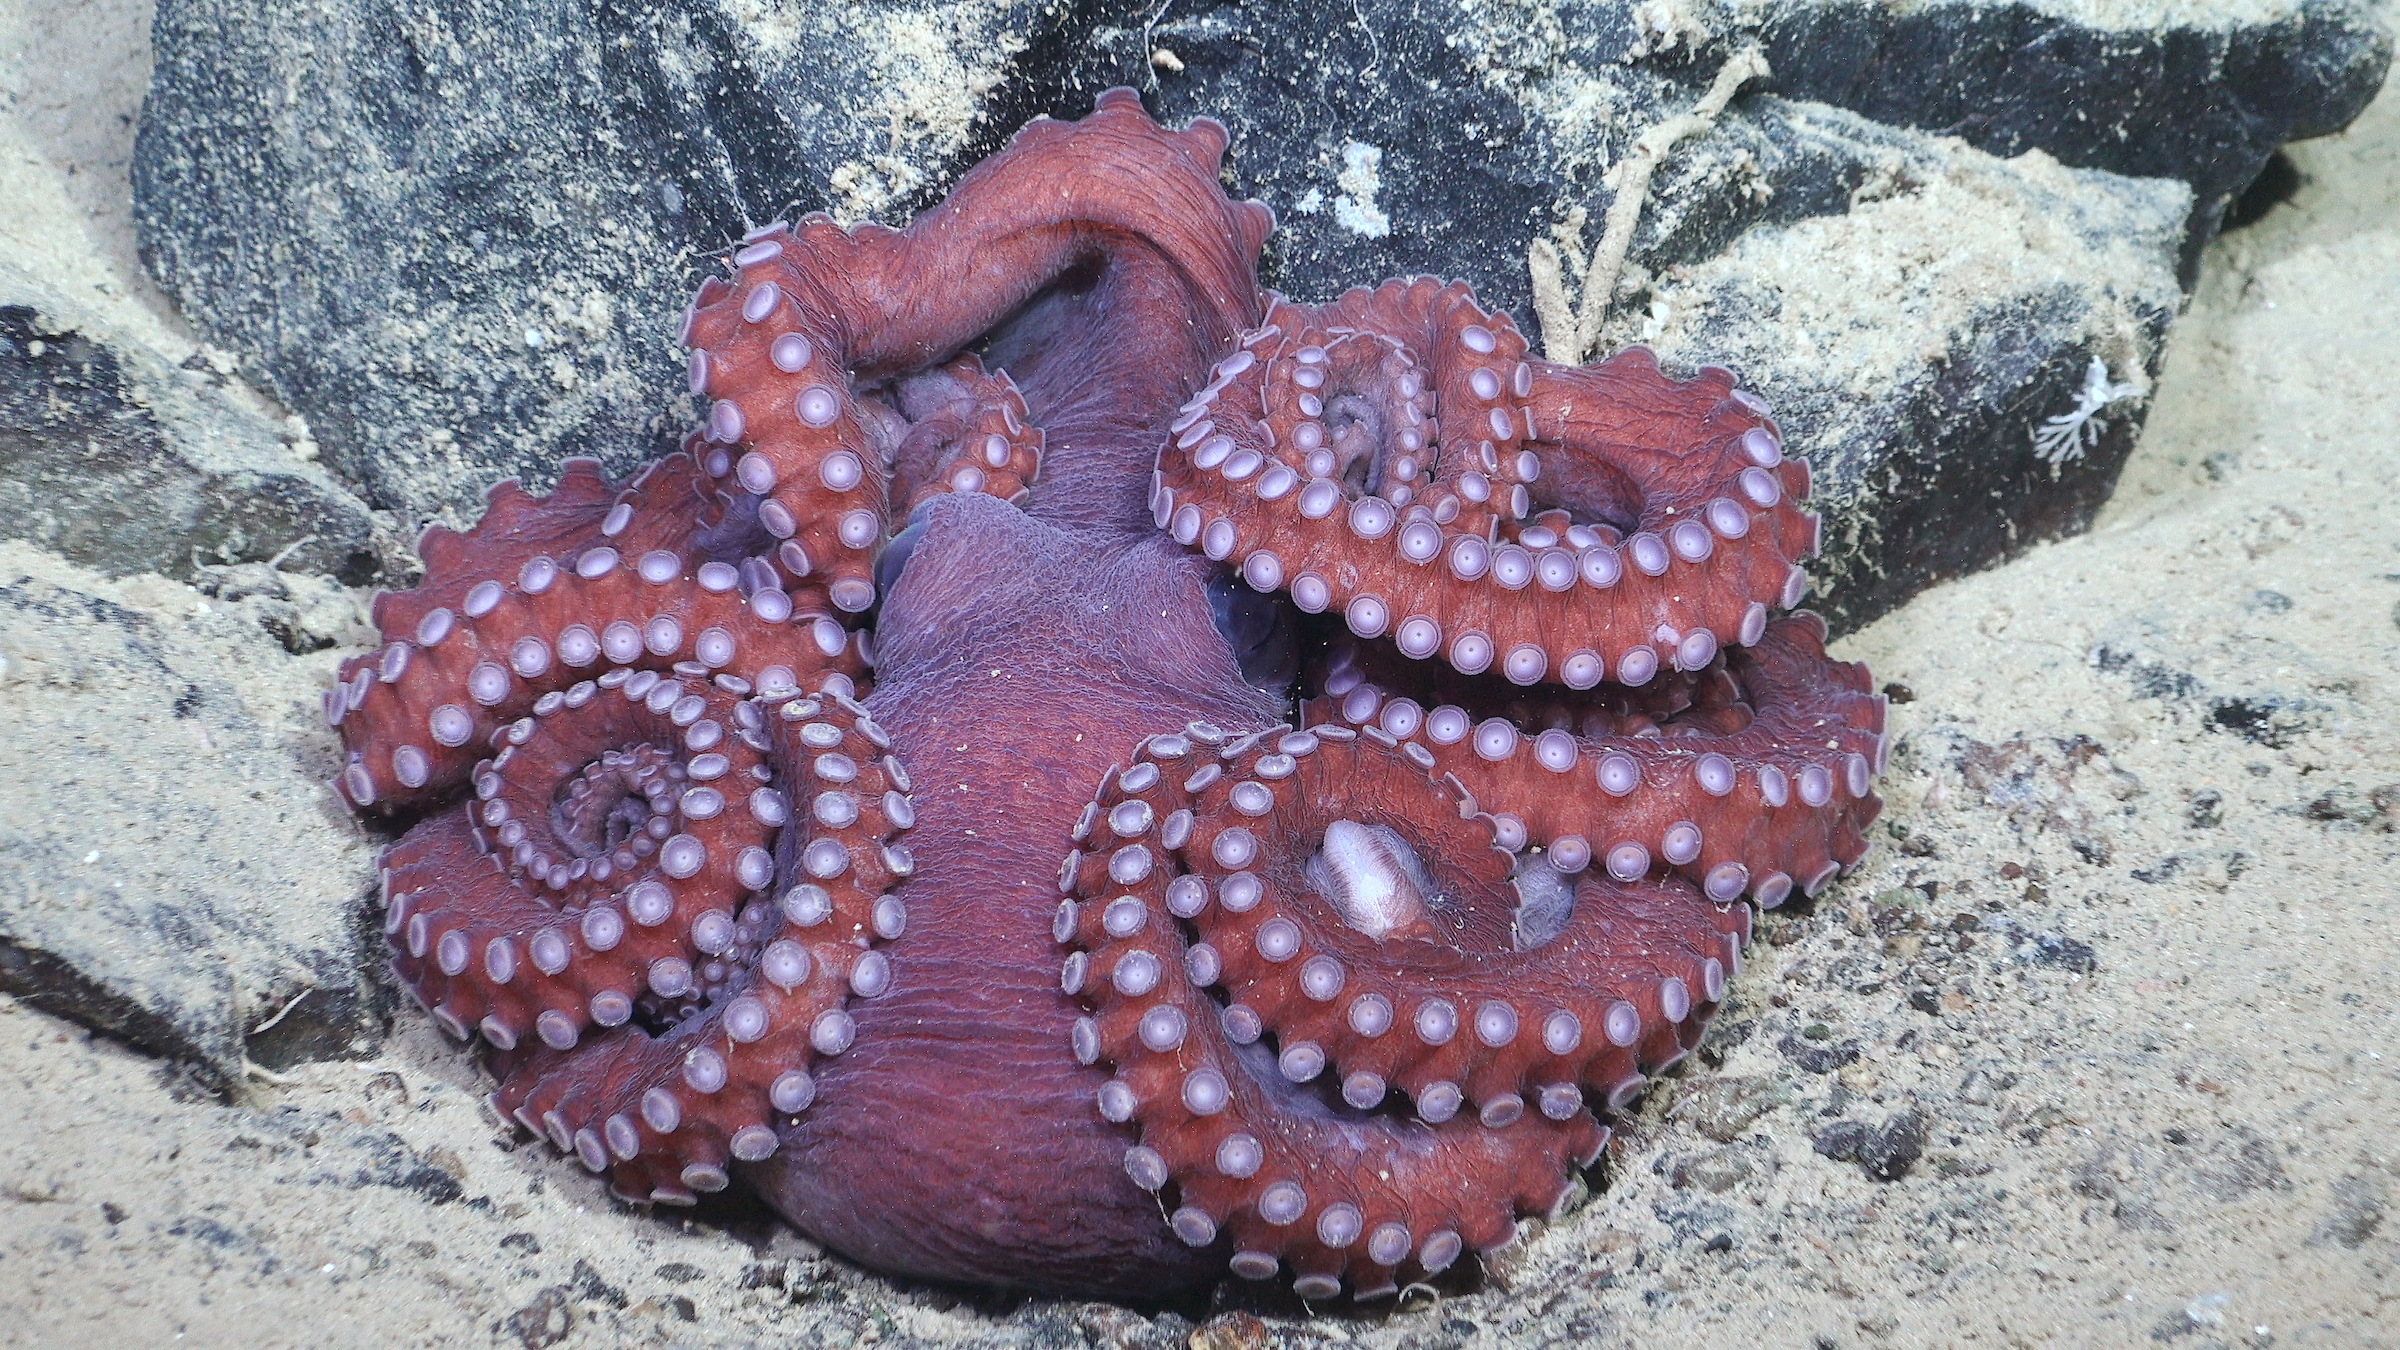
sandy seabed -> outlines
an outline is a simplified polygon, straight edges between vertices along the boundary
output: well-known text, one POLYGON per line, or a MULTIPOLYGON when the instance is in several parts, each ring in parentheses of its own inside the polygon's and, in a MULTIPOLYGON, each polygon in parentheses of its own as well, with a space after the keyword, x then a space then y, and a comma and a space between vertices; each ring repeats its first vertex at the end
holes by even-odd
MULTIPOLYGON (((2400 832, 2400 127, 2390 90, 2348 134, 2292 148, 2305 184, 2288 204, 2212 245, 2137 453, 2094 530, 1932 592, 1836 646, 1898 686, 1885 834, 1869 864, 1803 913, 1768 917, 1706 1057, 1654 1095, 1620 1136, 1600 1195, 1504 1256, 1479 1294, 1409 1300, 1386 1314, 1211 1321, 1195 1344, 1376 1344, 2376 1346, 2400 1343, 2400 1228, 2386 1213, 2400 1186, 2400 1002, 2392 983, 2400 832), (1892 1183, 1816 1154, 1811 1138, 1838 1118, 1876 1125, 1909 1108, 1930 1122, 1923 1159, 1892 1183), (1855 1060, 1809 1074, 1789 1048, 1843 1050, 1855 1060)), ((226 1104, 144 1054, 0 997, 0 1344, 34 1346, 1185 1344, 1192 1318, 894 1289, 755 1216, 657 1217, 616 1204, 574 1164, 503 1135, 480 1111, 477 1071, 422 1018, 401 1015, 372 1055, 255 1076, 226 1104)), ((148 7, 133 0, 39 6, 0 6, 0 252, 179 359, 192 344, 135 261, 126 170, 148 64, 148 7)), ((24 544, 0 544, 0 573, 73 585, 150 616, 188 648, 241 673, 264 725, 303 743, 331 655, 296 658, 172 580, 96 577, 24 544)), ((41 778, 56 737, 107 736, 115 691, 38 678, 22 652, 0 655, 0 815, 69 809, 41 778)), ((358 895, 371 842, 347 835, 288 866, 317 869, 326 906, 358 895)), ((189 749, 129 738, 116 752, 126 774, 194 775, 189 749)), ((141 859, 149 883, 171 887, 181 858, 141 859)), ((340 817, 314 802, 304 827, 341 832, 340 817)))

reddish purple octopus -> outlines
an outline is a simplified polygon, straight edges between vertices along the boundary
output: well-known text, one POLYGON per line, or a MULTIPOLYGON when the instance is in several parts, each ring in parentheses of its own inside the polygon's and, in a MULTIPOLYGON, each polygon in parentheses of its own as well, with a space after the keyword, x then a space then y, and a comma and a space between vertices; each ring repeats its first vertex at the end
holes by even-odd
POLYGON ((617 485, 577 460, 543 498, 502 483, 472 532, 427 531, 422 585, 376 601, 385 647, 345 663, 326 710, 346 744, 345 799, 406 829, 382 867, 397 974, 449 1034, 486 1043, 497 1111, 574 1155, 630 1201, 680 1204, 741 1179, 830 1248, 894 1275, 1076 1294, 1150 1297, 1282 1273, 1304 1298, 1379 1297, 1511 1239, 1519 1217, 1552 1211, 1648 1080, 1684 1058, 1741 962, 1752 911, 1819 888, 1865 851, 1885 715, 1862 667, 1827 659, 1821 621, 1794 613, 1819 530, 1765 403, 1715 367, 1677 381, 1640 348, 1579 368, 1547 363, 1462 284, 1400 280, 1312 308, 1260 291, 1253 271, 1273 217, 1220 191, 1221 126, 1163 130, 1121 89, 1082 122, 1035 121, 904 232, 814 218, 754 232, 700 290, 681 332, 706 417, 681 450, 617 485))

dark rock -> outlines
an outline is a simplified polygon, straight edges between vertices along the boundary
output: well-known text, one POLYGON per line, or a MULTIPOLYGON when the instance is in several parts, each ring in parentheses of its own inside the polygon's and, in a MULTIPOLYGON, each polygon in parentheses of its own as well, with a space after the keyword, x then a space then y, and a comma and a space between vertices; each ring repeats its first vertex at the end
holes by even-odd
POLYGON ((2309 700, 2259 699, 2234 697, 2217 700, 2211 707, 2207 723, 2213 728, 2231 732, 2255 743, 2273 748, 2286 748, 2318 722, 2320 707, 2309 700))
POLYGON ((1856 1155, 1860 1164, 1870 1177, 1883 1181, 1895 1180, 1905 1174, 1921 1156, 1927 1133, 1927 1122, 1923 1113, 1914 1107, 1897 1113, 1857 1147, 1856 1155))
POLYGON ((2186 864, 2186 859, 2179 855, 2170 855, 2151 867, 2131 869, 2130 875, 2133 879, 2149 884, 2161 884, 2181 874, 2186 864))
POLYGON ((290 654, 299 655, 325 650, 346 640, 359 641, 364 635, 350 630, 362 617, 354 595, 314 575, 284 573, 266 562, 200 566, 191 584, 202 594, 231 601, 251 600, 247 608, 290 654))
MULTIPOLYGON (((2225 639, 2218 637, 2196 645, 2162 618, 2144 615, 2113 624, 2091 651, 2090 662, 2096 670, 2125 679, 2137 697, 2160 700, 2180 719, 2190 717, 2206 730, 2229 734, 2268 748, 2285 748, 2326 723, 2333 706, 2300 688, 2257 687, 2233 690, 2205 681, 2192 671, 2203 668, 2224 669, 2225 639)), ((2278 539, 2288 527, 2275 507, 2260 516, 2278 539)), ((2230 630, 2229 622, 2216 631, 2230 630)), ((2268 546, 2254 552, 2274 551, 2268 546)))
POLYGON ((1190 1350, 1262 1350, 1269 1342, 1267 1325, 1258 1317, 1245 1311, 1233 1311, 1214 1315, 1192 1332, 1189 1340, 1190 1350))
POLYGON ((323 784, 335 767, 330 737, 305 731, 313 680, 229 681, 228 666, 281 671, 288 659, 248 616, 219 609, 170 620, 52 580, 0 572, 0 761, 14 807, 0 824, 0 990, 181 1061, 212 1091, 224 1092, 251 1062, 272 1067, 352 1052, 374 1034, 382 998, 362 971, 379 937, 367 929, 373 878, 371 846, 323 784))
POLYGON ((1696 1051, 1702 1062, 1712 1068, 1721 1067, 1727 1055, 1750 1038, 1756 1029, 1755 1019, 1720 1016, 1711 1020, 1696 1051))
POLYGON ((546 484, 567 455, 596 454, 618 473, 668 447, 685 419, 673 325, 710 253, 741 237, 750 223, 814 209, 903 214, 928 201, 1013 50, 1047 37, 1055 16, 1033 3, 971 8, 921 0, 813 22, 713 2, 597 4, 574 0, 470 0, 431 8, 381 0, 261 8, 234 0, 165 0, 154 23, 155 70, 133 164, 144 261, 191 319, 244 358, 245 371, 309 419, 331 465, 362 484, 371 501, 420 515, 446 505, 474 515, 483 486, 508 473, 546 484))
MULTIPOLYGON (((1083 1342, 1098 1350, 1183 1350, 1187 1337, 1174 1335, 1170 1329, 1154 1325, 1150 1319, 1129 1310, 1105 1303, 1088 1303, 1074 1310, 1071 1324, 1083 1342)), ((1177 1328, 1188 1332, 1190 1324, 1175 1318, 1177 1328)))
POLYGON ((188 580, 204 565, 284 558, 290 565, 364 584, 378 577, 396 541, 356 497, 296 454, 271 422, 240 405, 203 370, 178 370, 138 341, 23 273, 0 262, 0 533, 33 541, 84 565, 115 575, 155 570, 188 580))
POLYGON ((1875 894, 1869 903, 1870 931, 1879 936, 1888 937, 1925 926, 1925 917, 1922 908, 1934 898, 1927 889, 1917 886, 1892 887, 1875 894))
POLYGON ((622 1287, 609 1283, 586 1260, 578 1258, 572 1270, 574 1291, 582 1299, 596 1303, 601 1303, 620 1310, 626 1308, 630 1302, 630 1296, 622 1287))
POLYGON ((1725 53, 1755 30, 1779 69, 1767 88, 1868 113, 1751 98, 1662 170, 1631 256, 1669 317, 1638 319, 1643 285, 1620 301, 1609 339, 1652 341, 1673 364, 1730 363, 1768 395, 1814 468, 1832 545, 1817 603, 1842 627, 1866 621, 1932 580, 1962 573, 2088 523, 2131 445, 2140 409, 2119 406, 2089 456, 2060 472, 2029 454, 2032 431, 2071 409, 2095 355, 2119 381, 2145 386, 2178 298, 2170 274, 2204 242, 2223 180, 2238 188, 2282 137, 2331 131, 2356 114, 2377 89, 2390 46, 2360 9, 2328 4, 2295 23, 2261 24, 2191 12, 2101 32, 2015 6, 1952 4, 1910 8, 1796 1, 1699 18, 1698 51, 1624 64, 1675 39, 1641 34, 1616 6, 1570 4, 1526 16, 1370 5, 1303 16, 1214 8, 1125 35, 1077 86, 1146 78, 1167 110, 1214 114, 1235 128, 1234 180, 1284 213, 1279 282, 1306 298, 1403 269, 1467 276, 1490 299, 1525 314, 1524 246, 1577 209, 1597 221, 1610 197, 1599 176, 1644 126, 1686 105, 1725 53), (1857 278, 1830 257, 1883 277, 1915 271, 1866 261, 1980 211, 1942 212, 1942 226, 1911 228, 1889 207, 1983 175, 1987 162, 1876 122, 1933 128, 2005 154, 2040 148, 2065 162, 2183 178, 2210 198, 2198 207, 2174 193, 2029 162, 1979 209, 2005 198, 2038 235, 2081 234, 2069 257, 2034 265, 2065 285, 1957 277, 1869 302, 1893 342, 1873 352, 1856 320, 1857 278), (1841 313, 1796 314, 1791 292, 1830 274, 1842 284, 1841 313), (1376 64, 1411 76, 1420 99, 1392 102, 1371 75, 1376 64), (1365 180, 1351 156, 1369 157, 1382 192, 1369 203, 1343 187, 1365 180), (2175 134, 2143 138, 2136 167, 2124 135, 2166 117, 2175 134), (1155 77, 1145 64, 1156 38, 1183 66, 1155 77), (1829 372, 1825 352, 1860 364, 1829 372), (1789 257, 1789 274, 1758 266, 1789 257))
POLYGON ((1817 1133, 1812 1140, 1813 1150, 1820 1155, 1835 1161, 1849 1161, 1855 1159, 1872 1136, 1872 1130, 1862 1122, 1851 1120, 1842 1120, 1829 1125, 1817 1133))
POLYGON ((2363 792, 2354 784, 2343 782, 2328 789, 2303 807, 2302 814, 2312 821, 2374 827, 2387 831, 2393 828, 2394 806, 2400 806, 2400 785, 2384 785, 2363 792))
POLYGON ((1989 1106, 2000 1093, 2015 1085, 2019 1076, 1993 1066, 1979 1066, 1968 1071, 1963 1077, 1957 1092, 1959 1099, 1971 1105, 1989 1106))
MULTIPOLYGON (((1133 83, 1171 115, 1214 115, 1235 130, 1235 181, 1282 211, 1317 189, 1322 206, 1292 226, 1291 274, 1340 285, 1418 270, 1465 276, 1496 228, 1513 231, 1510 260, 1563 209, 1548 186, 1564 180, 1597 220, 1600 171, 1664 110, 1689 104, 1727 54, 1756 41, 1775 70, 1766 90, 1854 112, 1871 122, 1953 136, 1998 157, 2040 150, 2068 166, 2187 182, 2199 197, 2202 243, 2228 199, 2250 183, 2282 142, 2340 131, 2377 93, 2392 47, 2364 3, 2322 0, 2268 19, 2200 6, 2095 18, 1985 0, 1954 0, 1897 9, 1860 0, 1775 0, 1760 6, 1681 6, 1682 30, 1661 33, 1602 0, 1569 0, 1528 10, 1366 2, 1353 7, 1103 6, 1087 47, 1029 48, 1017 66, 1031 102, 997 102, 1069 117, 1100 86, 1133 83), (1372 203, 1389 217, 1391 234, 1360 237, 1336 218, 1337 178, 1352 143, 1378 152, 1379 177, 1411 186, 1403 201, 1372 203), (1392 76, 1405 78, 1410 98, 1391 98, 1392 76)), ((1850 204, 1820 189, 1770 212, 1840 212, 1850 204)), ((1522 276, 1490 282, 1486 297, 1522 307, 1522 276)))
POLYGON ((2042 932, 2025 937, 2017 949, 2018 959, 2033 964, 2065 970, 2077 974, 2090 974, 2097 968, 2097 954, 2089 944, 2051 932, 2042 932))
POLYGON ((2290 1192, 2295 1185, 2283 1169, 2276 1146, 2246 1127, 2236 1126, 2208 1142, 2205 1161, 2191 1168, 2191 1180, 2205 1192, 2221 1202, 2230 1202, 2255 1191, 2290 1192))
POLYGON ((565 1340, 572 1334, 575 1323, 572 1290, 562 1284, 541 1289, 531 1302, 512 1313, 506 1321, 506 1327, 527 1350, 544 1350, 565 1340))
POLYGON ((1856 1061, 1861 1047, 1855 1040, 1844 1041, 1836 1045, 1817 1044, 1798 1036, 1787 1034, 1778 1043, 1777 1049, 1799 1067, 1812 1074, 1827 1074, 1856 1061))
POLYGON ((687 417, 668 335, 705 258, 755 221, 815 207, 897 223, 1035 112, 1079 117, 1102 86, 1134 82, 1162 117, 1217 116, 1234 132, 1229 183, 1280 212, 1267 279, 1304 300, 1412 271, 1464 277, 1531 327, 1526 247, 1564 221, 1599 221, 1613 195, 1602 174, 1647 126, 1689 107, 1728 51, 1757 35, 1782 73, 1764 89, 1824 102, 1748 97, 1659 172, 1603 342, 1652 341, 1671 365, 1734 364, 1779 407, 1793 449, 1813 463, 1829 541, 1817 601, 1841 627, 1862 623, 1922 587, 2087 525, 2130 447, 2178 294, 2174 269, 2281 139, 2338 128, 2375 90, 2388 46, 2350 6, 2325 2, 2276 22, 2187 10, 2107 30, 2022 7, 1947 2, 1898 11, 1853 0, 1790 0, 1736 12, 1684 6, 1691 32, 1645 32, 1617 6, 1575 2, 1504 13, 1466 3, 1169 7, 1114 0, 967 8, 920 0, 868 10, 862 23, 794 24, 719 0, 600 6, 581 0, 474 0, 436 12, 365 0, 254 14, 229 0, 164 0, 134 178, 146 260, 189 315, 313 426, 330 462, 382 506, 472 514, 482 485, 507 473, 546 483, 566 454, 596 453, 618 471, 663 448, 687 417), (2080 459, 2045 463, 2031 441, 2046 419, 2074 412, 2095 358, 2118 385, 2080 459))
POLYGON ((1985 0, 1945 0, 1899 8, 1860 0, 1776 0, 1744 14, 1739 29, 1761 33, 1781 92, 1846 107, 1881 122, 1938 131, 2004 157, 2039 149, 2069 165, 2135 176, 2179 178, 2193 186, 2195 226, 2186 259, 2192 263, 2231 201, 2258 177, 2282 142, 2329 134, 2348 124, 2376 95, 2391 57, 2391 38, 2380 30, 2368 5, 2344 0, 2295 5, 2256 16, 2232 8, 2124 6, 2095 21, 2092 11, 1985 0))
POLYGON ((1822 136, 1851 138, 1861 163, 1881 167, 1856 187, 1848 213, 1754 228, 1721 255, 1675 268, 1651 289, 1649 318, 1623 335, 1650 341, 1672 365, 1729 364, 1772 400, 1791 445, 1817 472, 1811 505, 1825 514, 1826 557, 1812 567, 1812 602, 1842 629, 1870 621, 1930 583, 1964 574, 2086 525, 2110 493, 2140 424, 2137 393, 2095 405, 2083 396, 2096 361, 2120 389, 2147 389, 2157 372, 2167 328, 2182 302, 2172 271, 2188 199, 2177 184, 2068 171, 2038 156, 1997 162, 1947 143, 1909 144, 1890 131, 1831 109, 1786 104, 1822 136), (2051 419, 2086 415, 2084 439, 2055 464, 2036 451, 2035 437, 2051 419))
POLYGON ((394 1133, 344 1134, 337 1141, 361 1156, 345 1175, 338 1174, 339 1156, 328 1161, 337 1170, 328 1172, 325 1180, 348 1189, 379 1187, 410 1193, 431 1207, 458 1203, 464 1196, 464 1166, 449 1151, 435 1147, 420 1156, 394 1133))

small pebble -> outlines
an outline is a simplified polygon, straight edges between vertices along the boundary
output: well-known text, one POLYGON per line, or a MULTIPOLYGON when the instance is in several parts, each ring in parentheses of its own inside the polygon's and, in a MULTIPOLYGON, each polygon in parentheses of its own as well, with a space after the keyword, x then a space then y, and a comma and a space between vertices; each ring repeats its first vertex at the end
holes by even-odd
POLYGON ((1926 1136, 1927 1122, 1922 1112, 1911 1107, 1892 1116, 1882 1128, 1857 1148, 1856 1157, 1869 1176, 1882 1181, 1895 1180, 1904 1175, 1921 1156, 1926 1136))
POLYGON ((1862 1122, 1846 1120, 1837 1122, 1818 1132, 1811 1143, 1814 1151, 1820 1155, 1836 1161, 1849 1161, 1855 1159, 1873 1132, 1862 1122))

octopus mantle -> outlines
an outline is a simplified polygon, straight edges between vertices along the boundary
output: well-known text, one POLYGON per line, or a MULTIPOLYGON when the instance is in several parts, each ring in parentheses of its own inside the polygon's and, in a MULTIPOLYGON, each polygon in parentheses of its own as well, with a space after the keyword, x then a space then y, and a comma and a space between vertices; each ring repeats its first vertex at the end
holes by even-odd
POLYGON ((1383 1296, 1510 1240, 1520 1217, 1552 1212, 1646 1083, 1684 1058, 1739 967, 1755 907, 1816 890, 1864 852, 1884 714, 1862 667, 1828 660, 1820 621, 1795 613, 1818 530, 1767 406, 1719 368, 1675 380, 1638 348, 1582 368, 1546 363, 1462 285, 1415 278, 1312 307, 1260 292, 1253 268, 1273 218, 1220 192, 1221 127, 1164 131, 1122 90, 1078 124, 1037 120, 904 232, 810 219, 753 233, 701 289, 681 329, 705 419, 681 450, 617 485, 575 460, 546 497, 502 483, 472 532, 427 531, 423 585, 375 604, 387 646, 346 663, 326 707, 346 746, 345 799, 406 829, 384 860, 385 925, 399 978, 449 1034, 484 1042, 499 1118, 548 1138, 635 1203, 683 1204, 743 1177, 803 1230, 870 1266, 908 1276, 1087 1294, 1160 1297, 1221 1278, 1289 1279, 1304 1298, 1383 1296))

